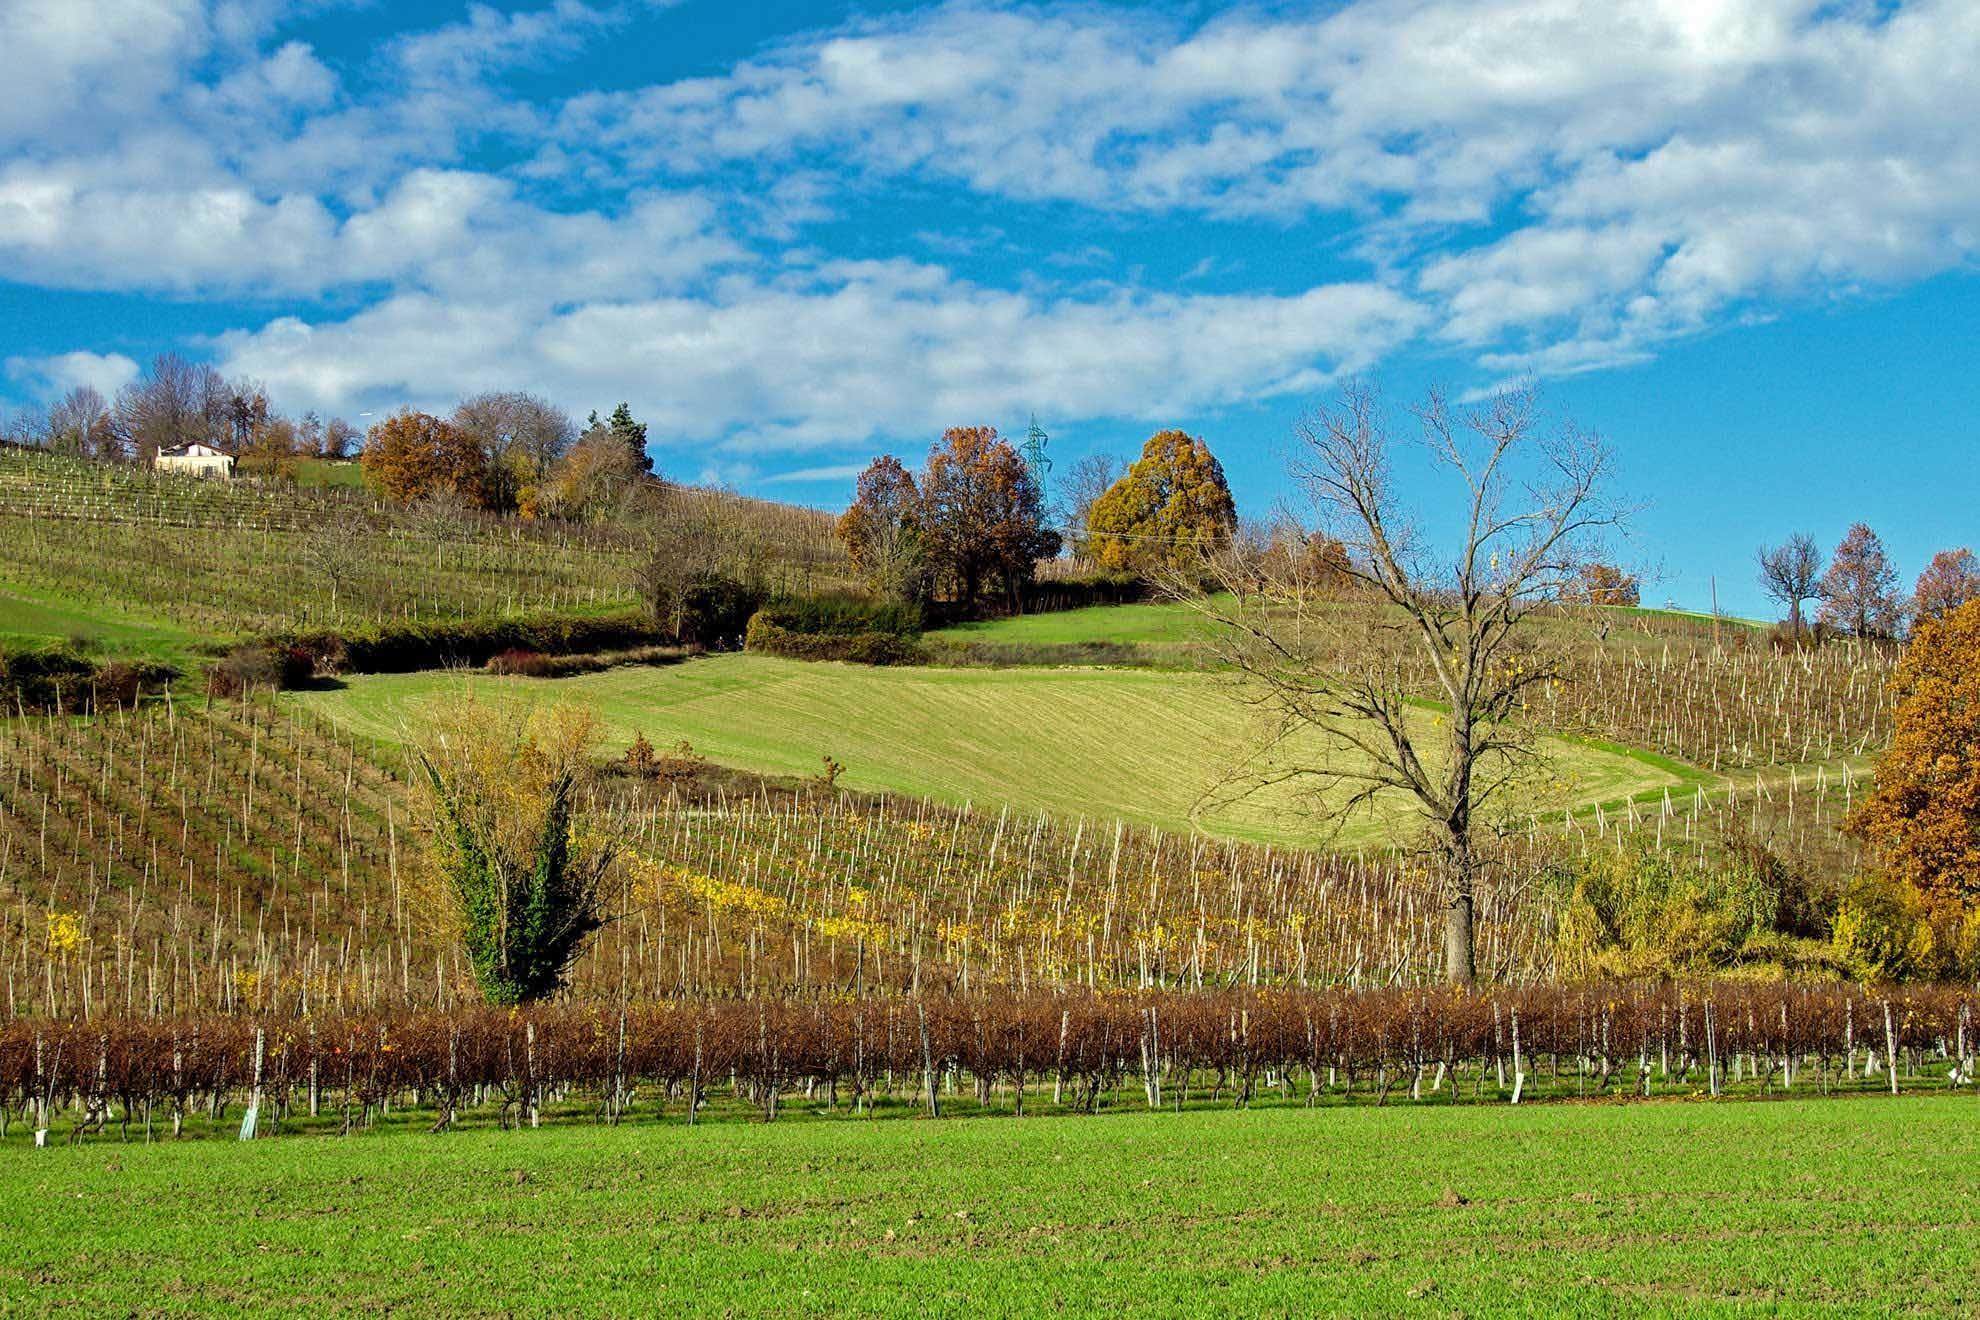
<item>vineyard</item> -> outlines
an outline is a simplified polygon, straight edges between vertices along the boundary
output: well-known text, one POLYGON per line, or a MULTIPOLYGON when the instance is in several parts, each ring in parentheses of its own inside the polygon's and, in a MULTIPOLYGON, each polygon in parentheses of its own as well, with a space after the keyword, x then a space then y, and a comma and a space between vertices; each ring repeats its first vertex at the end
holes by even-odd
MULTIPOLYGON (((935 806, 924 801, 779 795, 687 796, 608 778, 599 807, 622 848, 614 921, 574 977, 580 998, 631 987, 643 995, 819 992, 920 986, 1120 986, 1419 981, 1435 977, 1434 904, 1425 882, 1395 862, 935 806)), ((0 945, 10 1011, 172 1013, 326 1004, 354 1007, 453 1004, 469 983, 456 953, 408 890, 417 833, 406 824, 403 786, 383 752, 292 705, 255 702, 62 720, 8 721, 0 747, 0 945)), ((1512 890, 1485 912, 1486 957, 1511 979, 1545 974, 1549 956, 1545 920, 1516 918, 1512 890)))
POLYGON ((977 1111, 1051 1109, 1090 1113, 1124 1105, 1184 1109, 1192 1100, 1245 1106, 1261 1098, 1306 1105, 1579 1096, 1862 1090, 1975 1083, 1972 988, 1886 991, 1712 984, 1511 990, 1054 992, 574 1004, 528 1010, 47 1020, 16 1018, 0 1024, 0 1119, 18 1115, 45 1132, 57 1107, 77 1111, 70 1141, 105 1128, 170 1118, 175 1134, 199 1108, 215 1121, 229 1103, 245 1105, 269 1127, 334 1110, 344 1131, 395 1108, 424 1110, 439 1130, 465 1112, 490 1111, 500 1124, 537 1126, 547 1112, 608 1120, 677 1116, 690 1124, 717 1087, 769 1120, 788 1102, 858 1113, 907 1102, 939 1117, 944 1099, 972 1090, 977 1111))
MULTIPOLYGON (((611 922, 573 977, 577 999, 751 994, 798 998, 872 992, 1411 985, 1437 980, 1439 906, 1432 882, 1396 856, 1278 848, 1153 829, 805 790, 678 789, 609 775, 598 789, 605 828, 622 841, 611 922)), ((411 820, 397 751, 351 735, 297 704, 263 702, 154 705, 87 719, 14 719, 0 729, 0 955, 8 1013, 168 1015, 203 1012, 455 1008, 471 983, 417 879, 421 828, 411 820)), ((1593 849, 1659 847, 1707 863, 1729 835, 1764 840, 1791 857, 1833 834, 1847 782, 1786 781, 1569 817, 1509 834, 1480 911, 1480 965, 1505 984, 1544 982, 1557 972, 1558 861, 1593 849)))
MULTIPOLYGON (((0 632, 33 632, 35 607, 54 607, 85 620, 152 622, 218 639, 249 633, 524 613, 596 612, 637 603, 631 575, 642 545, 634 529, 500 518, 447 507, 393 508, 350 489, 210 481, 8 451, 0 453, 0 632), (26 617, 9 622, 14 607, 26 617)), ((827 514, 711 491, 669 487, 669 499, 690 501, 737 530, 737 548, 775 580, 803 581, 840 561, 827 514)))
POLYGON ((1541 727, 1588 734, 1661 754, 1715 772, 1858 758, 1881 748, 1890 738, 1892 715, 1887 686, 1896 657, 1893 648, 1841 643, 1814 650, 1778 653, 1762 647, 1714 650, 1703 645, 1650 651, 1595 647, 1528 709, 1541 727))

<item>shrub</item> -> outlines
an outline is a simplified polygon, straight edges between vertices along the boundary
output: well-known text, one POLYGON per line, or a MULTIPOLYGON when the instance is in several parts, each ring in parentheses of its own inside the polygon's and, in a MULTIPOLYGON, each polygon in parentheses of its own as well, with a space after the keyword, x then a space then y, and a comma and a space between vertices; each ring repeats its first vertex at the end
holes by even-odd
POLYGON ((717 574, 705 574, 696 578, 683 595, 678 641, 682 644, 717 649, 733 649, 743 644, 749 620, 761 605, 764 598, 760 592, 736 579, 717 574))
POLYGON ((94 662, 68 646, 42 649, 24 649, 0 654, 0 680, 9 698, 8 704, 31 710, 71 710, 87 691, 95 672, 94 662))
POLYGON ((503 652, 490 659, 486 668, 491 674, 552 679, 599 672, 623 666, 672 664, 688 654, 680 648, 664 646, 647 646, 627 650, 570 655, 547 655, 540 652, 518 648, 503 652))
POLYGON ((1033 583, 1024 591, 1023 602, 1025 610, 1032 612, 1047 612, 1103 605, 1137 603, 1149 598, 1150 590, 1146 581, 1136 574, 1100 572, 1074 577, 1033 583))
POLYGON ((305 647, 277 642, 250 642, 235 646, 209 668, 206 682, 209 695, 226 698, 239 697, 252 690, 280 691, 301 686, 314 676, 316 669, 314 654, 305 647))
POLYGON ((1594 976, 1618 979, 1702 973, 1750 962, 1771 962, 1782 934, 1784 876, 1744 855, 1705 866, 1651 847, 1614 851, 1598 850, 1574 859, 1556 936, 1562 976, 1572 979, 1594 976))
POLYGON ((882 634, 898 638, 915 638, 921 633, 924 621, 920 605, 872 599, 840 593, 778 598, 763 607, 758 615, 788 632, 818 635, 843 636, 882 634))
POLYGON ((749 622, 745 647, 750 652, 810 661, 837 661, 879 666, 916 664, 922 660, 922 652, 916 642, 891 633, 880 632, 840 633, 813 633, 792 631, 775 623, 767 609, 757 613, 749 622))
POLYGON ((486 667, 491 674, 509 676, 548 677, 554 676, 554 660, 538 651, 516 648, 504 651, 491 658, 486 667))
POLYGON ((320 632, 278 635, 270 641, 307 652, 324 672, 407 672, 463 665, 478 666, 507 651, 532 651, 548 655, 565 655, 649 645, 671 640, 642 613, 625 612, 593 617, 546 615, 390 625, 342 634, 320 632))
POLYGON ((79 713, 107 705, 130 705, 137 701, 145 687, 163 685, 178 674, 171 666, 151 661, 113 661, 100 664, 85 654, 77 644, 49 647, 0 648, 0 709, 10 712, 79 713))

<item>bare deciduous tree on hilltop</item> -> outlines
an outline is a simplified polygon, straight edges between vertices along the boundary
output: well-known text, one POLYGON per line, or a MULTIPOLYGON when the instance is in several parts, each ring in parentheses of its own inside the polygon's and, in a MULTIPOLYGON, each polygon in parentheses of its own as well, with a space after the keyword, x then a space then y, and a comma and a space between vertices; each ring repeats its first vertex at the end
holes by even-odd
POLYGON ((577 434, 571 418, 546 401, 522 391, 485 392, 464 400, 455 410, 451 422, 476 440, 486 457, 491 483, 491 506, 502 511, 529 504, 533 493, 547 480, 552 469, 570 448, 577 434))
POLYGON ((113 414, 108 403, 94 387, 82 384, 72 389, 50 408, 47 423, 47 446, 53 451, 74 457, 103 460, 121 457, 121 446, 113 414))
POLYGON ((147 462, 161 449, 193 443, 203 443, 231 451, 235 393, 215 368, 169 353, 156 356, 143 380, 132 382, 119 393, 115 408, 117 429, 130 455, 147 462))
POLYGON ((1767 595, 1788 610, 1792 633, 1798 638, 1803 632, 1803 604, 1820 597, 1819 582, 1822 575, 1821 555, 1812 538, 1805 533, 1797 533, 1777 547, 1762 547, 1757 553, 1760 584, 1767 595))
POLYGON ((1064 479, 1058 483, 1064 503, 1061 513, 1068 532, 1073 539, 1074 553, 1083 558, 1091 556, 1085 530, 1094 504, 1123 476, 1124 467, 1119 457, 1106 453, 1090 453, 1073 462, 1064 479))
POLYGON ((1431 457, 1457 482, 1461 499, 1452 533, 1436 537, 1406 504, 1391 469, 1398 443, 1372 391, 1355 386, 1300 427, 1292 475, 1313 520, 1339 552, 1316 556, 1306 527, 1250 549, 1231 549, 1170 575, 1166 584, 1218 622, 1224 656, 1247 677, 1249 698, 1270 722, 1269 742, 1226 786, 1244 794, 1279 783, 1311 789, 1319 811, 1338 820, 1385 797, 1412 803, 1446 893, 1445 964, 1450 981, 1466 984, 1477 977, 1474 924, 1483 870, 1478 837, 1480 813, 1515 783, 1532 756, 1534 731, 1518 719, 1528 690, 1557 679, 1561 665, 1530 617, 1575 589, 1599 535, 1623 516, 1605 495, 1610 461, 1598 438, 1565 425, 1547 429, 1530 388, 1501 394, 1475 410, 1457 412, 1435 393, 1414 414, 1431 457), (1423 709, 1426 696, 1443 708, 1439 716, 1423 709))

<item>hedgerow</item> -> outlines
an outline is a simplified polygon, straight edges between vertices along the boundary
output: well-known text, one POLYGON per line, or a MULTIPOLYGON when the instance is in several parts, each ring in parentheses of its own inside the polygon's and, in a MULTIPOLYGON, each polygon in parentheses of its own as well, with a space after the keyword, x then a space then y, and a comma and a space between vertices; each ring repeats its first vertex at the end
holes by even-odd
POLYGON ((923 656, 917 641, 890 632, 870 631, 849 633, 795 631, 777 624, 767 609, 757 613, 750 621, 744 647, 749 652, 810 661, 837 661, 879 666, 912 665, 922 662, 923 656))

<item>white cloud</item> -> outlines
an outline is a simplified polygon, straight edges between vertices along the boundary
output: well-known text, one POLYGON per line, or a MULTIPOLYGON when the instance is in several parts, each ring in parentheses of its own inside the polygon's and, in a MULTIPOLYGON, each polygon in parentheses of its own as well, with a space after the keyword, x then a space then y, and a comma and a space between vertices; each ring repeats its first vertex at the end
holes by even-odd
POLYGON ((179 65, 202 51, 209 39, 203 5, 197 0, 11 0, 0 8, 0 124, 0 144, 70 140, 148 110, 177 83, 179 65))
POLYGON ((391 43, 390 56, 415 84, 471 85, 492 72, 545 63, 576 53, 595 33, 621 25, 627 16, 619 10, 597 8, 577 0, 558 0, 541 10, 507 13, 483 3, 469 4, 465 21, 400 37, 391 43))
POLYGON ((1485 374, 1570 373, 1641 360, 1664 341, 1800 299, 1842 296, 1973 266, 1980 236, 1980 5, 1967 0, 1352 0, 1324 11, 1266 5, 1192 23, 1159 10, 1086 3, 953 3, 795 37, 717 74, 626 91, 584 92, 575 55, 633 17, 626 3, 548 0, 521 11, 467 3, 454 23, 400 35, 349 65, 291 38, 275 0, 14 0, 0 19, 0 278, 52 286, 291 301, 269 320, 219 341, 229 363, 296 392, 290 406, 447 400, 470 388, 530 386, 572 401, 636 397, 670 435, 721 440, 736 452, 904 434, 1035 406, 1066 418, 1169 415, 1312 388, 1425 335, 1465 352, 1485 374), (1150 214, 1228 222, 1243 239, 1162 290, 1094 240, 1150 214), (857 215, 955 198, 970 194, 966 220, 875 226, 857 235, 861 254, 921 253, 1000 272, 992 282, 901 259, 836 264, 812 249, 857 215), (536 87, 511 74, 555 60, 574 72, 536 87), (1187 294, 1203 276, 1254 293, 1187 294))
POLYGON ((862 462, 802 468, 760 477, 761 483, 766 484, 838 483, 854 480, 868 465, 862 462))
POLYGON ((376 203, 341 220, 315 195, 291 192, 267 201, 246 187, 224 182, 203 186, 108 181, 77 168, 23 164, 0 168, 0 268, 14 277, 57 286, 166 289, 180 292, 311 293, 376 282, 473 298, 494 289, 570 299, 646 293, 740 258, 743 250, 717 232, 713 207, 705 198, 685 193, 632 198, 619 212, 551 212, 522 200, 509 179, 469 171, 417 170, 407 173, 376 203))
POLYGON ((292 317, 220 340, 224 369, 262 379, 280 397, 327 410, 412 403, 433 407, 483 387, 531 388, 577 408, 626 396, 654 426, 657 439, 720 441, 734 453, 851 444, 877 436, 933 435, 946 425, 1014 417, 1031 408, 1068 420, 1108 415, 1167 420, 1241 400, 1320 388, 1339 371, 1360 369, 1418 329, 1422 311, 1390 289, 1368 284, 1331 285, 1291 297, 1116 294, 1103 298, 1055 299, 971 285, 934 266, 887 263, 829 263, 766 279, 738 274, 718 282, 711 294, 551 306, 396 297, 342 322, 311 325, 292 317))
POLYGON ((118 391, 135 379, 139 372, 138 364, 129 357, 118 353, 103 354, 87 351, 74 351, 62 354, 36 357, 9 357, 4 364, 7 377, 26 386, 32 394, 44 401, 54 401, 78 386, 92 386, 106 399, 113 399, 118 391))
POLYGON ((827 157, 864 176, 940 179, 995 196, 1116 210, 1201 212, 1222 217, 1343 215, 1362 228, 1362 252, 1446 307, 1445 337, 1539 369, 1554 361, 1634 360, 1659 340, 1708 326, 1731 305, 1907 280, 1973 264, 1980 231, 1980 11, 1970 0, 1917 0, 1894 7, 1809 0, 1648 0, 1592 6, 1575 0, 1358 0, 1322 15, 1229 14, 1194 29, 1145 13, 1093 7, 1015 9, 967 3, 875 21, 794 43, 721 76, 572 99, 559 120, 565 152, 634 172, 786 167, 827 157))

